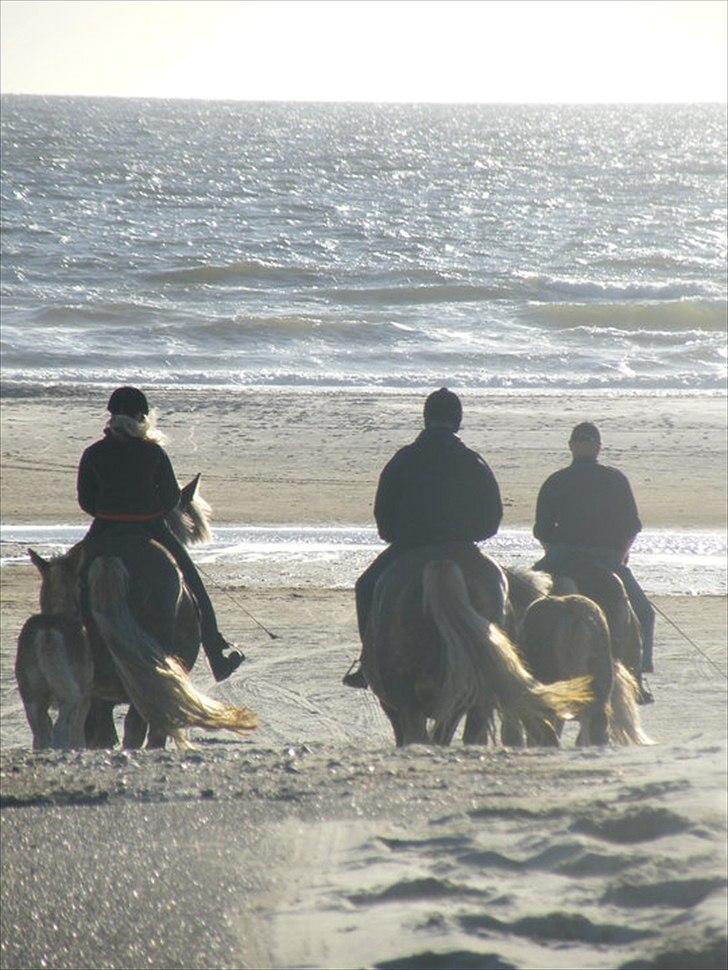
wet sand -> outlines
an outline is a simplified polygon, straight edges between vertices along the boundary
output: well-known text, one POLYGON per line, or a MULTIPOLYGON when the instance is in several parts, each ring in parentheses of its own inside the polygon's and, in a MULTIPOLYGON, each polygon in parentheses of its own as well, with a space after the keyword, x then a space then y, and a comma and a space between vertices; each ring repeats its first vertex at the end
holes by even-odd
MULTIPOLYGON (((256 709, 262 725, 248 740, 198 735, 194 752, 91 752, 32 756, 12 673, 16 632, 37 603, 37 580, 31 565, 2 570, 2 733, 21 740, 2 751, 2 967, 723 967, 725 963, 726 838, 725 827, 726 608, 723 597, 665 597, 655 601, 712 659, 706 662, 672 627, 658 619, 654 706, 641 709, 655 747, 579 752, 570 727, 562 751, 414 747, 395 752, 387 722, 370 694, 341 688, 339 677, 358 649, 351 591, 271 583, 243 590, 230 563, 212 568, 222 629, 240 641, 249 658, 229 683, 214 685, 203 660, 196 667, 195 680, 213 694, 256 709), (237 607, 240 602, 279 636, 272 641, 237 607)), ((201 471, 219 523, 368 523, 378 470, 394 448, 412 439, 419 425, 420 398, 247 392, 230 396, 162 396, 159 405, 179 478, 201 471)), ((576 421, 591 418, 601 423, 607 445, 604 458, 630 475, 646 527, 721 528, 725 523, 725 403, 710 399, 466 399, 465 441, 482 452, 502 482, 508 526, 529 525, 539 480, 564 462, 563 440, 576 421)), ((81 522, 72 491, 76 457, 103 423, 103 404, 81 396, 3 402, 3 522, 81 522)))

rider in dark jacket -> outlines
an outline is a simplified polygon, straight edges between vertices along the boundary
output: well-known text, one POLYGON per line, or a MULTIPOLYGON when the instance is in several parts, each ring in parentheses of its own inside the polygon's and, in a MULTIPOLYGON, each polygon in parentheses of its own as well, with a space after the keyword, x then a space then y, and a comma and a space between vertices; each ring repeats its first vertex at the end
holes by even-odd
MULTIPOLYGON (((449 541, 476 542, 491 537, 498 531, 503 511, 498 485, 490 468, 478 453, 466 447, 457 434, 462 418, 462 407, 458 396, 443 387, 427 398, 424 409, 424 429, 413 443, 399 450, 382 470, 375 500, 374 513, 380 537, 390 544, 358 579, 355 589, 359 636, 363 639, 376 581, 397 556, 412 548, 449 541)), ((344 684, 354 687, 367 687, 363 672, 358 669, 345 675, 344 684)))
POLYGON ((77 488, 79 506, 94 519, 85 538, 95 540, 110 532, 141 532, 160 543, 173 556, 199 609, 202 643, 215 679, 219 681, 229 677, 245 657, 234 649, 226 657, 222 651, 232 647, 219 632, 214 610, 201 578, 187 550, 166 525, 165 517, 179 502, 180 490, 168 456, 158 441, 149 417, 149 407, 144 393, 134 387, 120 387, 113 392, 107 406, 111 416, 102 438, 84 450, 78 469, 77 488))
POLYGON ((544 483, 538 494, 534 535, 542 544, 546 554, 533 568, 554 573, 563 570, 567 575, 570 561, 585 558, 616 573, 623 582, 629 599, 641 624, 643 639, 643 671, 648 672, 653 670, 654 610, 627 564, 629 549, 642 526, 629 481, 621 471, 598 463, 601 440, 598 428, 590 422, 584 422, 573 428, 569 443, 573 459, 570 465, 552 474, 544 483))

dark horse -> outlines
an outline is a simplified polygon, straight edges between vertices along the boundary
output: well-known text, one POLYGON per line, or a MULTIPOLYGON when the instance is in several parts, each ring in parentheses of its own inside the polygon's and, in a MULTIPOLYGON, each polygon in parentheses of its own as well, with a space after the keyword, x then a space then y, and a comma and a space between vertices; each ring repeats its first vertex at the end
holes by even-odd
MULTIPOLYGON (((221 704, 196 691, 187 675, 196 660, 200 643, 200 628, 196 606, 171 555, 157 542, 141 534, 110 534, 94 547, 90 567, 87 562, 88 544, 83 540, 62 556, 48 561, 29 549, 31 557, 42 576, 41 611, 58 615, 79 615, 81 575, 87 571, 89 619, 87 624, 93 664, 92 696, 85 732, 87 747, 113 747, 118 741, 113 719, 113 707, 121 703, 131 704, 124 725, 124 747, 141 748, 148 731, 148 747, 164 747, 168 735, 184 747, 184 727, 226 728, 238 732, 255 727, 256 719, 250 711, 221 704)), ((189 543, 209 539, 208 506, 197 494, 198 475, 182 492, 179 506, 168 517, 168 524, 178 537, 189 543)))
POLYGON ((517 651, 501 628, 505 614, 507 586, 503 570, 469 543, 450 542, 416 549, 403 554, 379 577, 364 638, 363 667, 368 682, 392 725, 396 744, 427 743, 449 744, 462 718, 468 715, 463 740, 472 743, 484 741, 495 710, 510 712, 528 725, 532 735, 546 744, 558 744, 552 725, 553 718, 575 716, 591 699, 587 678, 544 686, 538 683, 523 666, 517 651), (430 733, 427 720, 434 722, 430 733))

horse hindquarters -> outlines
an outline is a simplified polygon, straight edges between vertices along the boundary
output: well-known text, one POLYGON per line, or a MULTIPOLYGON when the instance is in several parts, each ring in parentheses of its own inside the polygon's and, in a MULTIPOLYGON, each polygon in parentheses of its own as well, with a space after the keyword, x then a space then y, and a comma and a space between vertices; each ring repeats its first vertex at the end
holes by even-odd
POLYGON ((19 637, 16 665, 16 677, 32 733, 34 751, 48 747, 81 749, 85 747, 84 724, 90 706, 93 665, 86 635, 79 623, 67 617, 36 614, 26 622, 19 637), (51 721, 48 711, 53 704, 59 708, 55 726, 51 721))
POLYGON ((563 679, 590 676, 593 698, 579 713, 580 730, 576 745, 605 744, 609 741, 609 703, 613 685, 612 664, 609 630, 602 610, 590 600, 580 595, 547 596, 533 602, 528 609, 523 621, 522 646, 524 657, 532 673, 538 680, 547 685, 563 679))
POLYGON ((542 744, 556 744, 553 726, 554 717, 571 717, 592 700, 585 680, 575 680, 546 687, 536 682, 521 662, 516 648, 502 630, 475 611, 470 602, 460 568, 455 563, 445 560, 427 564, 424 573, 424 602, 438 629, 445 648, 447 671, 441 695, 441 709, 437 717, 447 720, 460 710, 480 709, 484 714, 496 706, 504 716, 520 719, 542 744))
MULTIPOLYGON (((226 729, 238 732, 252 729, 258 723, 251 711, 222 704, 205 696, 192 685, 184 668, 172 656, 171 640, 166 649, 142 627, 132 611, 129 599, 129 574, 121 557, 103 554, 95 559, 89 571, 89 597, 93 619, 112 657, 129 699, 153 730, 172 736, 179 746, 189 745, 182 732, 185 727, 197 726, 209 729, 226 729)), ((166 555, 156 559, 162 568, 173 569, 177 582, 172 605, 178 603, 181 579, 177 570, 166 555)), ((158 603, 159 609, 163 614, 165 603, 158 603)), ((153 548, 150 555, 159 557, 153 548)))

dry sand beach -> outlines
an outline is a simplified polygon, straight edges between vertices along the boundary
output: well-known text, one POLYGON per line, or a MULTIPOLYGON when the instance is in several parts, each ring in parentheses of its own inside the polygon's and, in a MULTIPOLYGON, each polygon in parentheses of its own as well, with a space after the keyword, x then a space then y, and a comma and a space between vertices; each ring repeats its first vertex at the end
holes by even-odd
MULTIPOLYGON (((211 693, 256 709, 262 725, 248 740, 199 736, 195 752, 94 752, 32 755, 12 672, 17 632, 37 602, 37 577, 29 563, 2 569, 2 967, 595 967, 709 968, 725 966, 726 839, 726 608, 723 596, 661 596, 654 600, 707 653, 712 665, 658 616, 652 705, 641 712, 655 747, 575 751, 571 729, 561 751, 415 747, 395 752, 388 725, 370 694, 343 689, 339 677, 358 650, 352 591, 319 581, 305 561, 284 569, 269 560, 256 568, 228 562, 207 566, 223 630, 241 643, 249 659, 230 681, 215 687, 203 659, 193 675, 211 693), (238 608, 240 603, 279 636, 273 641, 238 608)), ((152 393, 179 479, 201 472, 218 524, 369 525, 378 471, 396 448, 412 439, 420 426, 421 394, 252 391, 152 393)), ((499 479, 506 506, 504 527, 529 527, 537 490, 545 475, 566 462, 565 440, 573 423, 589 418, 601 424, 605 460, 629 474, 646 528, 725 529, 726 473, 725 400, 714 397, 464 395, 463 439, 485 456, 499 479)), ((76 459, 103 424, 105 395, 86 392, 5 397, 2 410, 2 523, 83 523, 74 494, 76 459)))
MULTIPOLYGON (((283 389, 157 391, 152 394, 178 477, 184 480, 201 471, 216 523, 370 524, 374 493, 380 469, 398 447, 411 441, 421 427, 423 394, 346 390, 293 391, 283 389)), ((500 482, 505 508, 503 526, 531 526, 537 491, 547 474, 568 462, 567 438, 572 425, 589 417, 599 422, 604 438, 603 461, 624 469, 633 485, 645 526, 677 528, 724 528, 726 523, 726 408, 724 397, 676 395, 533 394, 464 394, 463 440, 484 455, 500 482)), ((75 469, 82 449, 99 435, 105 421, 106 394, 64 387, 50 396, 4 397, 2 412, 2 514, 4 522, 83 522, 75 497, 75 469)))

